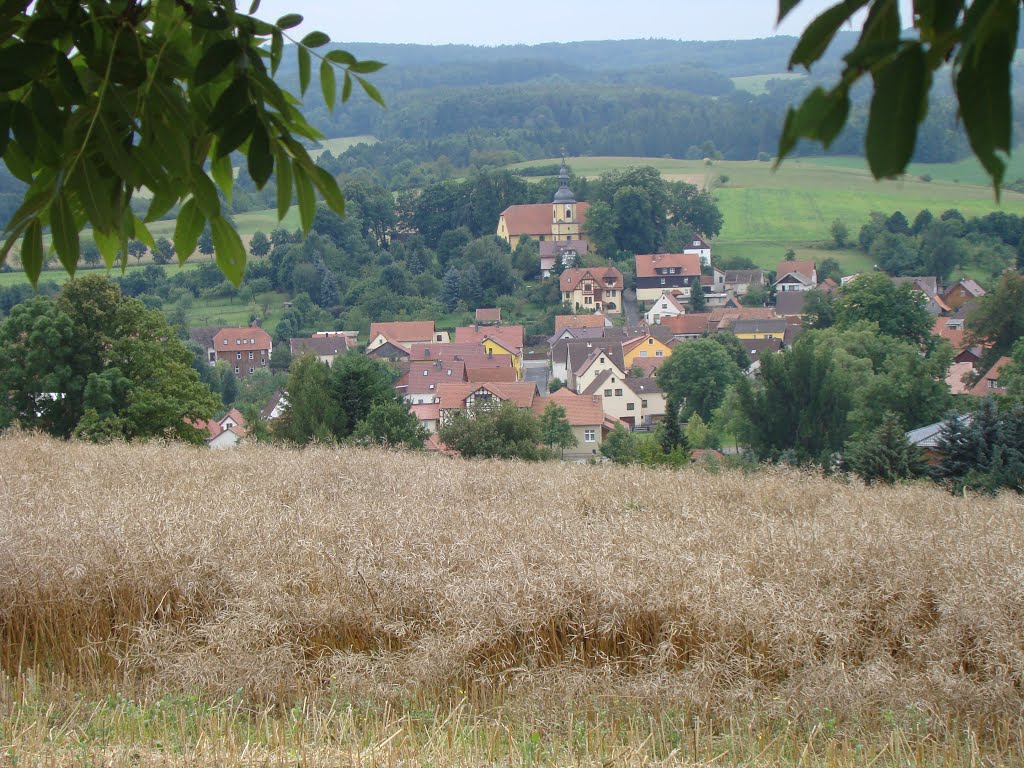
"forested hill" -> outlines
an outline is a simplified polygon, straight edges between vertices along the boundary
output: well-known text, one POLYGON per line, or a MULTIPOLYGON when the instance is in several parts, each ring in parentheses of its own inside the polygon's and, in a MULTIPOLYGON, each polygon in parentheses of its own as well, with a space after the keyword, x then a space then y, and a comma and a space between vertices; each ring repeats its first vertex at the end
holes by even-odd
MULTIPOLYGON (((844 53, 855 44, 857 32, 841 32, 809 77, 793 79, 785 71, 796 37, 708 42, 665 40, 600 41, 487 47, 343 43, 337 45, 361 58, 385 61, 388 66, 370 77, 389 106, 384 111, 358 90, 346 106, 330 114, 313 82, 305 99, 306 118, 327 136, 375 135, 381 144, 355 148, 340 159, 326 158, 335 173, 373 167, 396 189, 434 180, 425 165, 441 159, 444 167, 464 168, 556 156, 564 146, 570 154, 688 157, 717 156, 739 160, 774 154, 785 111, 817 83, 834 81, 844 53)), ((929 162, 950 162, 966 156, 970 150, 958 125, 948 78, 938 77, 914 159, 929 162)), ((848 130, 828 150, 834 154, 860 154, 863 148, 867 87, 857 91, 848 130)), ((298 85, 294 57, 287 56, 278 76, 286 87, 298 85)), ((802 154, 821 154, 820 146, 801 146, 802 154)))

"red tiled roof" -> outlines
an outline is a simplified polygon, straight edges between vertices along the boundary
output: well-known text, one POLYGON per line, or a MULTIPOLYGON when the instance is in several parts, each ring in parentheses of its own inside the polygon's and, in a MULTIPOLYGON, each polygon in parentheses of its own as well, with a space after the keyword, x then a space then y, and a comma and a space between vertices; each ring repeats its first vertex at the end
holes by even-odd
POLYGON ((708 321, 710 316, 707 314, 682 314, 674 316, 664 317, 660 319, 660 326, 671 330, 674 335, 685 335, 702 334, 708 331, 708 321))
POLYGON ((244 345, 246 349, 263 349, 270 350, 272 346, 272 339, 266 331, 258 327, 226 327, 220 329, 213 337, 214 348, 219 351, 244 345))
POLYGON ((536 398, 533 404, 533 411, 539 415, 543 413, 549 403, 553 402, 565 409, 567 422, 573 426, 592 426, 601 425, 604 420, 602 397, 598 395, 577 395, 564 387, 547 396, 536 398))
POLYGON ((509 356, 502 355, 501 358, 509 360, 509 364, 503 367, 496 363, 490 366, 486 365, 487 361, 471 363, 472 367, 466 367, 466 377, 469 382, 486 382, 490 381, 507 382, 518 382, 517 372, 511 365, 509 356))
POLYGON ((812 260, 799 260, 785 261, 778 262, 776 269, 776 281, 782 278, 789 273, 798 273, 809 279, 816 270, 816 263, 812 260))
POLYGON ((408 373, 402 378, 406 382, 406 395, 434 393, 440 384, 466 382, 466 370, 465 363, 461 361, 438 361, 428 362, 419 361, 410 363, 408 373))
MULTIPOLYGON (((550 237, 552 232, 552 204, 548 203, 536 204, 511 205, 499 215, 504 218, 506 227, 510 236, 530 235, 538 237, 542 235, 550 237)), ((576 214, 582 228, 585 221, 589 203, 579 201, 576 205, 576 214)))
POLYGON ((419 421, 439 420, 439 415, 440 405, 436 402, 432 403, 424 403, 411 405, 409 410, 419 421))
POLYGON ((490 326, 486 327, 474 326, 463 326, 455 329, 455 343, 471 343, 482 344, 489 337, 511 352, 516 353, 521 351, 525 343, 525 328, 521 325, 511 325, 509 326, 490 326))
POLYGON ((1003 356, 988 370, 970 390, 970 394, 977 397, 983 397, 993 394, 1001 394, 1005 393, 1005 388, 998 386, 999 370, 1013 360, 1008 356, 1003 356), (989 381, 995 381, 998 385, 994 387, 989 387, 989 381))
POLYGON ((700 275, 701 267, 699 255, 695 253, 678 253, 674 254, 636 254, 636 277, 657 277, 656 269, 663 268, 677 268, 681 269, 680 275, 700 275))
POLYGON ((603 289, 614 289, 621 290, 625 282, 621 271, 613 267, 594 267, 590 268, 576 268, 566 269, 560 277, 560 289, 564 292, 574 291, 581 281, 589 275, 593 279, 597 286, 603 289), (607 282, 610 278, 611 282, 607 282))
POLYGON ((431 341, 435 331, 434 320, 427 321, 403 321, 371 323, 370 330, 370 340, 375 339, 378 334, 383 334, 389 341, 406 343, 420 341, 431 341))
POLYGON ((479 308, 475 310, 475 318, 477 322, 484 323, 499 323, 501 320, 501 308, 479 308))
POLYGON ((949 318, 941 317, 936 317, 933 322, 932 333, 950 342, 956 352, 963 350, 966 346, 965 337, 965 331, 962 320, 958 323, 958 327, 949 327, 949 318))
POLYGON ((211 419, 205 423, 201 421, 192 425, 199 429, 205 429, 209 435, 208 439, 212 439, 226 431, 232 431, 241 436, 245 436, 248 432, 245 420, 241 413, 237 409, 233 408, 218 420, 211 419), (222 424, 229 418, 239 426, 233 428, 223 428, 222 424))
POLYGON ((566 328, 604 328, 606 320, 605 315, 599 313, 590 315, 555 315, 555 333, 557 334, 566 328))

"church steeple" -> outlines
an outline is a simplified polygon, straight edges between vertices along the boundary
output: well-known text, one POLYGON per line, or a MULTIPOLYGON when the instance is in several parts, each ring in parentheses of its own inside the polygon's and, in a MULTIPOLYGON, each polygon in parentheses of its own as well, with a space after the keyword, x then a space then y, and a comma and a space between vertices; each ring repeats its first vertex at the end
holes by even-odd
POLYGON ((554 196, 553 203, 558 204, 576 204, 575 195, 569 187, 569 170, 567 166, 563 155, 558 177, 559 187, 554 196))

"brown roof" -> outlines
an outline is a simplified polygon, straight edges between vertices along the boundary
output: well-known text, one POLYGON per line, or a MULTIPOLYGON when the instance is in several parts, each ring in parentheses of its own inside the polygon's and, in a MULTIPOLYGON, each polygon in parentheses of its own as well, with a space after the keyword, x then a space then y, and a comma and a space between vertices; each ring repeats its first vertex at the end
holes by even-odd
POLYGON ((977 397, 983 397, 993 394, 1001 394, 1005 393, 1005 387, 998 387, 999 371, 1013 359, 1007 356, 1003 356, 986 372, 970 390, 970 394, 977 397), (995 381, 997 386, 991 387, 989 386, 989 381, 995 381))
POLYGON ((948 340, 957 353, 966 347, 964 325, 962 320, 950 327, 950 318, 940 317, 936 317, 933 322, 932 334, 948 340))
POLYGON ((638 395, 651 394, 660 394, 662 391, 655 378, 639 378, 629 377, 624 380, 625 384, 638 395))
POLYGON ((986 291, 973 279, 966 278, 958 281, 949 287, 945 293, 948 296, 958 285, 963 287, 968 293, 975 297, 982 297, 986 295, 986 291))
POLYGON ((622 346, 620 342, 602 343, 595 341, 590 345, 587 340, 583 340, 583 343, 569 343, 565 352, 568 369, 578 375, 590 367, 603 355, 622 372, 626 371, 622 353, 622 346))
POLYGON ((532 406, 534 399, 537 395, 537 385, 532 382, 471 382, 456 384, 438 384, 438 394, 441 410, 459 410, 464 408, 466 399, 475 392, 481 389, 486 389, 502 401, 509 401, 522 408, 528 408, 532 406))
POLYGON ((679 268, 682 275, 700 275, 701 267, 699 255, 694 253, 687 254, 683 253, 674 254, 636 254, 636 277, 652 277, 657 276, 656 269, 665 268, 679 268))
POLYGON ((501 312, 500 308, 479 308, 475 310, 475 318, 478 323, 501 323, 501 312))
POLYGON ((431 420, 438 421, 440 407, 438 403, 426 403, 411 405, 409 409, 412 414, 421 421, 431 420))
POLYGON ((812 260, 795 260, 787 261, 779 261, 776 267, 776 281, 782 278, 789 273, 798 273, 809 279, 816 270, 816 263, 812 260))
POLYGON ((557 334, 566 328, 605 328, 606 316, 599 313, 590 315, 555 315, 555 333, 557 334))
POLYGON ((624 283, 623 274, 615 267, 592 267, 590 268, 576 268, 566 269, 560 277, 560 289, 564 292, 575 290, 581 281, 589 276, 602 288, 622 290, 624 283))
POLYGON ((420 361, 409 363, 409 369, 396 386, 404 385, 406 394, 422 394, 435 393, 438 385, 445 383, 466 382, 466 367, 463 361, 442 361, 438 360, 433 362, 424 362, 420 361))
POLYGON ((204 348, 209 348, 214 346, 214 336, 221 330, 221 326, 206 326, 204 327, 193 327, 189 328, 189 336, 190 340, 198 344, 204 348))
POLYGON ((241 413, 237 409, 232 408, 219 419, 215 420, 212 419, 206 422, 198 422, 194 424, 197 428, 206 430, 209 434, 209 439, 213 439, 225 431, 232 431, 241 436, 245 436, 248 432, 245 420, 241 413), (225 429, 222 425, 229 417, 239 426, 225 429))
POLYGON ((306 352, 311 352, 316 355, 324 357, 342 354, 348 350, 347 339, 342 336, 316 336, 305 338, 293 338, 288 341, 291 354, 294 358, 306 352))
MULTIPOLYGON (((536 204, 511 205, 499 215, 504 218, 506 227, 510 236, 530 235, 539 237, 541 235, 550 236, 552 232, 552 204, 548 203, 536 204)), ((577 216, 582 227, 585 221, 589 204, 585 202, 577 202, 576 207, 577 216)))
POLYGON ((404 343, 419 341, 428 341, 432 340, 435 330, 434 320, 426 321, 403 321, 371 323, 370 330, 370 340, 375 339, 378 334, 383 334, 388 340, 404 343))
POLYGON ((708 327, 711 332, 730 327, 736 320, 764 320, 777 318, 775 310, 771 307, 740 307, 738 308, 716 308, 708 314, 708 327))
POLYGON ((645 377, 653 377, 656 371, 665 361, 669 359, 667 356, 658 357, 636 358, 632 367, 639 368, 643 371, 645 377))
POLYGON ((783 291, 776 294, 776 303, 775 310, 776 314, 782 316, 803 314, 804 305, 806 300, 807 292, 801 291, 783 291))
POLYGON ((538 415, 542 414, 549 403, 553 402, 565 409, 567 422, 573 426, 590 426, 601 425, 604 420, 602 397, 598 395, 578 395, 565 388, 562 388, 545 397, 539 397, 534 400, 533 409, 538 415))
POLYGON ((687 314, 661 318, 660 321, 660 327, 667 328, 675 335, 685 335, 702 334, 708 331, 708 321, 710 314, 687 314))
MULTIPOLYGON (((518 382, 517 371, 509 364, 501 367, 499 362, 489 366, 486 361, 480 362, 472 361, 466 368, 466 377, 469 382, 518 382)), ((510 361, 510 356, 498 356, 510 361)))
POLYGON ((213 339, 214 348, 221 351, 243 345, 248 349, 264 349, 269 350, 273 347, 270 335, 260 327, 226 327, 220 329, 215 335, 213 339))
POLYGON ((491 338, 502 346, 514 353, 520 352, 525 344, 525 328, 521 325, 485 327, 475 326, 463 326, 455 328, 455 343, 471 343, 482 344, 487 338, 491 338))

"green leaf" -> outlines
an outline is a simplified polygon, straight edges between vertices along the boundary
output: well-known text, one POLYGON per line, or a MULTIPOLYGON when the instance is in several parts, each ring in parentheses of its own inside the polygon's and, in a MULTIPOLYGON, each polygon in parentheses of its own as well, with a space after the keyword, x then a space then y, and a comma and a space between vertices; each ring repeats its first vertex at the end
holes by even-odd
POLYGON ((55 58, 56 70, 59 83, 67 95, 69 101, 76 102, 82 102, 85 98, 85 94, 80 81, 71 63, 63 53, 58 53, 55 58))
POLYGON ((134 238, 140 240, 152 251, 156 251, 156 244, 151 232, 148 228, 134 213, 130 213, 130 222, 132 226, 132 231, 134 238))
POLYGON ((334 67, 329 60, 323 58, 320 68, 320 78, 321 88, 325 102, 330 110, 334 109, 336 97, 337 89, 334 67))
POLYGON ((919 43, 913 42, 904 46, 898 55, 874 74, 874 88, 865 140, 868 164, 875 178, 891 177, 903 173, 913 154, 919 122, 923 119, 927 106, 927 96, 931 78, 923 48, 919 43))
POLYGON ((304 36, 300 42, 300 45, 310 48, 315 48, 320 47, 330 42, 330 38, 327 34, 320 31, 313 31, 304 36))
POLYGON ((254 123, 248 150, 248 171, 257 189, 262 189, 272 174, 274 165, 274 159, 270 147, 269 136, 266 128, 262 122, 258 121, 254 123))
POLYGON ((13 91, 36 80, 46 72, 56 52, 52 46, 35 43, 6 43, 0 47, 0 91, 13 91))
POLYGON ((252 0, 249 9, 248 14, 251 15, 255 14, 258 10, 260 6, 260 0, 252 0))
POLYGON ((310 177, 296 159, 293 163, 293 171, 300 215, 301 228, 304 233, 308 232, 311 228, 315 213, 315 206, 316 202, 314 188, 310 177))
POLYGON ((799 139, 804 138, 819 141, 827 148, 836 137, 845 123, 850 107, 848 90, 841 84, 831 91, 826 91, 820 87, 815 88, 804 100, 797 109, 790 108, 787 113, 780 140, 776 163, 776 168, 781 161, 795 146, 799 139))
POLYGON ((223 131, 219 134, 216 152, 218 156, 225 156, 237 149, 249 137, 258 118, 256 107, 251 105, 246 108, 230 122, 224 126, 223 131))
POLYGON ((356 76, 356 79, 368 96, 382 107, 387 107, 380 93, 375 87, 362 77, 356 76))
POLYGON ((11 102, 0 102, 0 158, 4 155, 8 144, 10 128, 12 106, 11 102))
POLYGON ((351 95, 352 89, 352 79, 349 73, 345 72, 343 83, 342 96, 342 101, 343 103, 348 101, 351 95))
POLYGON ((236 38, 218 41, 205 50, 197 65, 192 80, 193 86, 200 86, 213 80, 231 64, 242 53, 241 44, 236 38))
POLYGON ((93 239, 100 251, 107 269, 112 269, 117 259, 118 253, 121 243, 120 238, 116 232, 109 232, 93 229, 93 239))
POLYGON ((278 220, 282 220, 288 212, 292 204, 292 192, 293 184, 291 160, 282 152, 278 152, 275 157, 276 181, 276 197, 278 220))
POLYGON ((65 194, 61 191, 49 206, 49 215, 53 246, 61 263, 69 274, 73 277, 79 256, 79 233, 72 210, 65 194))
POLYGON ((175 250, 180 264, 184 264, 187 259, 195 250, 206 221, 194 198, 188 200, 182 207, 177 218, 173 237, 175 250))
POLYGON ((172 209, 178 201, 177 195, 166 192, 154 192, 153 196, 147 211, 145 221, 150 222, 158 220, 165 214, 172 209))
POLYGON ((234 176, 230 158, 227 154, 221 154, 218 148, 215 158, 211 161, 210 172, 216 185, 220 188, 229 202, 231 201, 231 193, 233 186, 234 176))
POLYGON ((303 20, 303 16, 296 14, 288 14, 279 18, 275 24, 278 27, 282 30, 292 28, 301 24, 303 20))
POLYGON ((779 0, 779 6, 778 23, 781 23, 793 8, 794 8, 799 4, 800 0, 779 0))
POLYGON ((248 78, 242 76, 237 78, 222 92, 208 118, 207 123, 211 130, 218 134, 226 129, 226 125, 239 120, 240 113, 251 103, 248 78))
POLYGON ((344 197, 334 177, 323 168, 314 165, 313 172, 313 180, 317 188, 321 193, 328 206, 338 215, 343 216, 345 212, 345 202, 344 197))
POLYGON ((800 65, 808 68, 824 54, 839 28, 850 19, 853 14, 869 0, 843 0, 845 1, 833 6, 818 16, 806 27, 792 53, 789 62, 789 68, 800 65))
POLYGON ((43 83, 36 83, 31 89, 29 99, 36 124, 40 126, 46 134, 54 143, 58 144, 62 141, 63 135, 64 118, 49 91, 43 83))
POLYGON ((37 287, 43 263, 42 228, 39 218, 34 218, 28 224, 22 242, 20 257, 23 268, 33 287, 37 287))
POLYGON ((271 70, 272 74, 276 74, 281 62, 283 55, 283 34, 276 29, 272 35, 271 48, 271 70))
POLYGON ((237 231, 223 217, 217 216, 210 220, 211 232, 214 243, 217 264, 225 275, 235 286, 239 286, 244 275, 246 263, 246 252, 237 231))
POLYGON ((298 66, 299 70, 300 94, 304 96, 309 84, 311 73, 311 60, 309 51, 305 47, 299 46, 297 49, 298 66))
POLYGON ((215 185, 201 168, 193 169, 191 190, 197 204, 205 217, 209 219, 220 214, 220 204, 215 185))
POLYGON ((378 71, 386 65, 381 62, 369 60, 355 62, 349 65, 349 68, 352 72, 360 74, 370 74, 378 71))
POLYGON ((331 50, 325 54, 325 57, 332 62, 339 63, 347 66, 351 66, 357 63, 357 59, 349 52, 342 50, 331 50))

